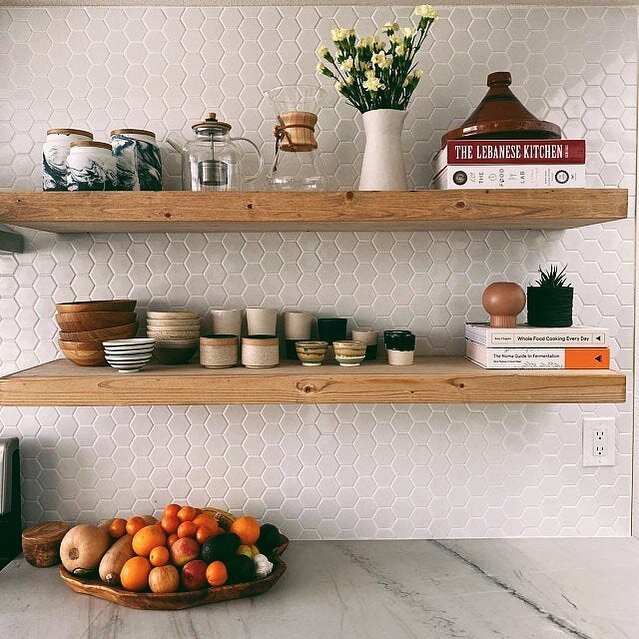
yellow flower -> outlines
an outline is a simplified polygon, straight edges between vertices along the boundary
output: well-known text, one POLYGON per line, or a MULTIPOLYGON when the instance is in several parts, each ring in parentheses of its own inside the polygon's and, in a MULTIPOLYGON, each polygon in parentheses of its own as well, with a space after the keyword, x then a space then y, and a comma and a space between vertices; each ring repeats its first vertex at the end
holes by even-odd
POLYGON ((396 46, 395 50, 395 54, 399 56, 403 56, 405 54, 406 50, 404 44, 400 44, 396 46))
POLYGON ((349 57, 347 58, 341 62, 341 67, 343 71, 349 72, 352 70, 353 66, 353 57, 349 57))
POLYGON ((389 36, 389 40, 393 43, 398 44, 403 42, 404 36, 399 33, 394 33, 389 36))
POLYGON ((331 32, 331 36, 334 42, 340 42, 346 40, 350 36, 355 34, 354 29, 335 28, 331 32))
POLYGON ((402 33, 405 38, 410 38, 414 36, 415 34, 415 29, 411 27, 406 27, 402 29, 402 33))
POLYGON ((365 76, 370 79, 371 78, 375 78, 376 74, 375 70, 371 69, 366 71, 365 72, 365 76))
POLYGON ((423 70, 419 69, 418 69, 414 71, 413 76, 418 79, 420 79, 423 75, 423 70))
POLYGON ((325 58, 329 51, 327 47, 323 45, 319 47, 318 48, 316 52, 317 56, 321 58, 325 58))
POLYGON ((384 24, 383 29, 384 32, 387 33, 393 32, 399 30, 399 24, 396 22, 388 22, 384 24))
POLYGON ((415 14, 422 18, 434 20, 438 19, 438 12, 430 4, 423 5, 417 6, 415 10, 415 14))
POLYGON ((361 86, 370 92, 376 92, 380 89, 385 88, 379 79, 375 77, 369 77, 366 81, 365 80, 361 86))
POLYGON ((375 42, 373 37, 369 37, 365 38, 361 38, 358 42, 357 46, 360 48, 372 48, 375 42))

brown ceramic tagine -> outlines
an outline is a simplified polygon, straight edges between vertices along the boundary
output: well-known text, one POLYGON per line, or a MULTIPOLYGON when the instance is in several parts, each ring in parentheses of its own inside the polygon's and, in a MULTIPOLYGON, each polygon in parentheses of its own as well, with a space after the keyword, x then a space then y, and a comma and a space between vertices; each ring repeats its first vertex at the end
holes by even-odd
POLYGON ((459 127, 446 133, 442 138, 442 144, 452 140, 469 139, 561 139, 561 129, 553 123, 540 120, 527 110, 509 88, 512 81, 510 72, 495 72, 488 75, 487 81, 488 91, 483 99, 467 120, 459 127))

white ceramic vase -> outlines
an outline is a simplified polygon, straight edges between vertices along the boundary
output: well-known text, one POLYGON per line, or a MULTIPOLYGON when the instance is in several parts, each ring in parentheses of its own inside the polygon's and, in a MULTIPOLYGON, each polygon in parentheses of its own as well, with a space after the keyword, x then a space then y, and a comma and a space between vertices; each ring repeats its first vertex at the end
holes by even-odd
POLYGON ((401 137, 406 111, 391 109, 378 109, 363 113, 363 120, 366 137, 366 142, 359 186, 359 190, 408 190, 401 137))

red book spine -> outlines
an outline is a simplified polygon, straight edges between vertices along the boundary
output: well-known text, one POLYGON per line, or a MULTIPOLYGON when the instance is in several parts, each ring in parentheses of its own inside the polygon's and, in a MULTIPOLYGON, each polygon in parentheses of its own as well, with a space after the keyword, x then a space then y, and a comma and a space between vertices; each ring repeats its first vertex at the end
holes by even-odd
POLYGON ((455 140, 447 142, 445 150, 448 165, 473 165, 548 164, 584 164, 586 160, 585 140, 455 140))

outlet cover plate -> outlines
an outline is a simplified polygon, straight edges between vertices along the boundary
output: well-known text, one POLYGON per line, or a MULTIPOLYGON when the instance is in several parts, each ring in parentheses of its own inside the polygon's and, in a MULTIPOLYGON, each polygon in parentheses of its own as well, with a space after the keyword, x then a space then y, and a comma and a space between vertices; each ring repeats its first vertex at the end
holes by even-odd
POLYGON ((584 418, 583 423, 582 455, 584 467, 614 466, 616 462, 616 427, 614 418, 610 417, 604 418, 584 418))

